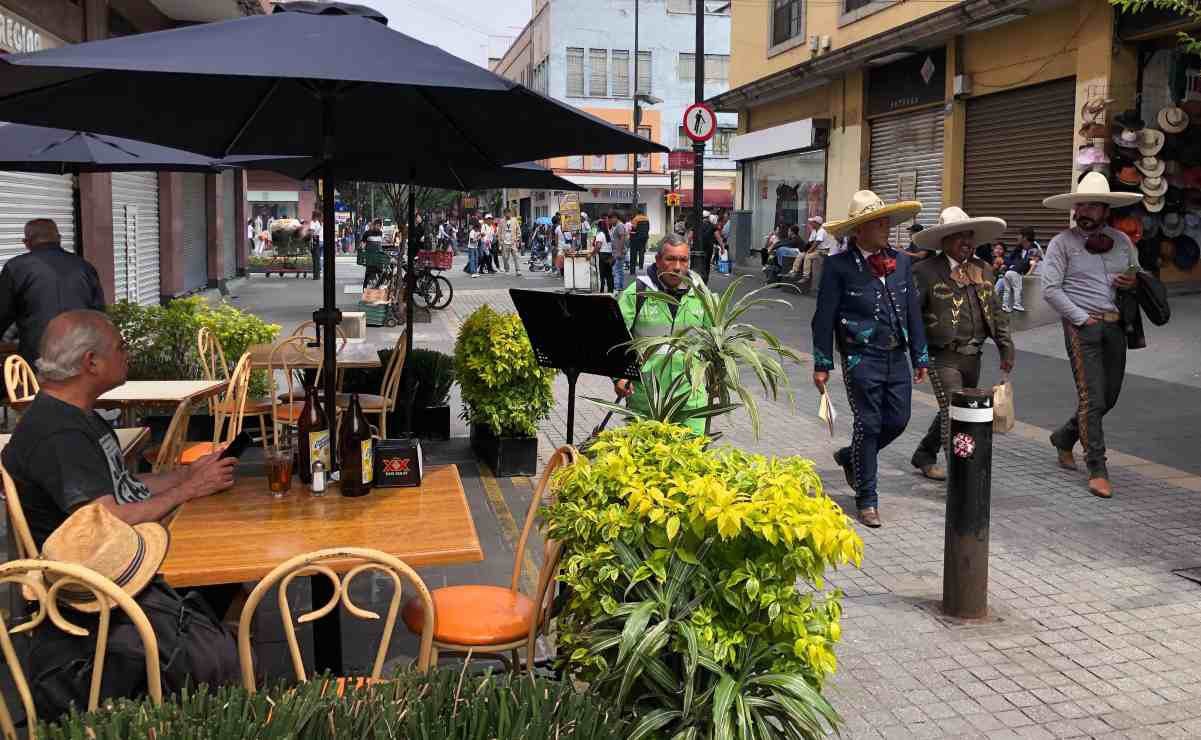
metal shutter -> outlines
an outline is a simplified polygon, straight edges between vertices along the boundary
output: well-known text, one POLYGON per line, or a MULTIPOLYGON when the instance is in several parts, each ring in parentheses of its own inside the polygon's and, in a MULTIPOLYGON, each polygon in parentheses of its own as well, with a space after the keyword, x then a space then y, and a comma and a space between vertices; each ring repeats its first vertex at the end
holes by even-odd
POLYGON ((592 97, 607 97, 608 66, 607 49, 590 49, 590 57, 589 61, 590 67, 588 95, 592 97))
POLYGON ((158 176, 155 172, 140 173, 112 173, 114 284, 115 301, 126 300, 144 305, 157 305, 160 299, 159 286, 159 229, 158 176))
MULTIPOLYGON (((942 208, 944 119, 942 105, 914 112, 870 120, 870 141, 869 188, 887 203, 895 202, 903 196, 920 200, 924 206, 916 221, 928 226, 936 224, 942 208)), ((900 249, 909 245, 909 235, 906 224, 900 224, 893 230, 892 243, 900 249)))
POLYGON ((1004 238, 1008 243, 1016 243, 1021 227, 1032 226, 1040 243, 1046 246, 1052 237, 1068 225, 1068 214, 1044 208, 1041 201, 1048 196, 1072 190, 1073 138, 1076 123, 1075 104, 1075 78, 1066 79, 968 100, 965 145, 964 208, 971 216, 993 216, 1005 219, 1009 226, 1004 238))
POLYGON ((245 227, 236 222, 234 189, 235 185, 233 170, 221 173, 222 183, 223 233, 222 240, 224 253, 223 268, 223 278, 233 277, 236 273, 236 258, 237 246, 240 241, 245 239, 245 227))
POLYGON ((2 171, 0 175, 0 265, 25 251, 23 241, 25 223, 36 218, 49 218, 55 221, 62 237, 62 247, 73 252, 75 248, 74 202, 74 185, 72 176, 14 172, 2 171))
POLYGON ((584 97, 584 50, 580 48, 567 48, 566 53, 566 95, 570 97, 584 97))
POLYGON ((611 57, 613 88, 613 97, 630 97, 630 78, 629 51, 614 50, 611 57))
POLYGON ((182 183, 183 269, 184 292, 206 287, 208 278, 207 271, 207 232, 205 175, 188 173, 180 176, 182 183))

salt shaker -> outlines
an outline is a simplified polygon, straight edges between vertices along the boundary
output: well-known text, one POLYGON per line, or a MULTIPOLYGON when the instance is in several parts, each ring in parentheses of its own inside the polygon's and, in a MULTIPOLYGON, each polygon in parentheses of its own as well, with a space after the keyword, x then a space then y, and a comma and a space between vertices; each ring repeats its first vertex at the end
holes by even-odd
POLYGON ((324 464, 321 460, 314 460, 312 467, 312 473, 311 494, 316 497, 325 495, 326 491, 326 472, 324 464))

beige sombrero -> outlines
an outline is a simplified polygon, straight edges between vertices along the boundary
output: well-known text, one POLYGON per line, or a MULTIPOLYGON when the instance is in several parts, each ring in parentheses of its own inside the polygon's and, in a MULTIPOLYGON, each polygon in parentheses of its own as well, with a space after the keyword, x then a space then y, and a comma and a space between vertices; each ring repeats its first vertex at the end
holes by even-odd
POLYGON ((840 237, 866 223, 887 217, 891 226, 910 220, 922 210, 922 204, 917 201, 904 201, 887 205, 871 190, 860 190, 853 195, 846 219, 830 222, 825 225, 826 232, 836 237, 840 237))
POLYGON ((911 241, 922 249, 928 250, 939 249, 943 238, 951 234, 968 231, 973 233, 973 245, 991 242, 1001 235, 1007 227, 1007 223, 1002 219, 994 217, 971 217, 959 207, 952 206, 944 209, 940 215, 937 225, 929 227, 911 237, 911 241))
POLYGON ((1070 210, 1080 203, 1101 203, 1111 206, 1119 207, 1132 205, 1142 200, 1143 196, 1137 193, 1121 192, 1114 192, 1110 190, 1108 179, 1102 173, 1090 172, 1083 177, 1074 192, 1056 195, 1044 199, 1043 204, 1046 208, 1057 210, 1070 210))
MULTIPOLYGON (((169 534, 163 526, 155 522, 129 526, 100 504, 90 504, 77 510, 44 541, 41 558, 81 565, 90 569, 110 580, 132 597, 141 592, 155 576, 165 558, 169 543, 169 534)), ((59 588, 56 595, 60 602, 80 611, 91 613, 100 612, 100 607, 92 591, 69 580, 59 588)), ((52 587, 58 575, 45 573, 46 587, 52 587)))

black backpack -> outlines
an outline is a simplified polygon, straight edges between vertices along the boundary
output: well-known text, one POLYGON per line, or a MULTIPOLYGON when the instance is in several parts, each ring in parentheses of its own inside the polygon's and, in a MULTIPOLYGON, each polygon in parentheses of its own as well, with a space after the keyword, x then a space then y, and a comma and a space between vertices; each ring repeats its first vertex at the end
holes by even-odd
MULTIPOLYGON (((241 682, 235 635, 214 615, 202 597, 194 590, 183 597, 160 578, 155 578, 136 598, 151 624, 158 643, 163 696, 179 691, 187 685, 207 684, 213 686, 241 682)), ((74 705, 81 711, 86 709, 94 659, 97 617, 63 609, 64 617, 89 631, 88 637, 74 637, 59 630, 47 621, 34 632, 29 661, 29 671, 40 720, 51 721, 74 705)), ((100 694, 101 701, 111 697, 138 697, 146 694, 145 649, 140 636, 130 620, 115 608, 111 624, 100 694)))

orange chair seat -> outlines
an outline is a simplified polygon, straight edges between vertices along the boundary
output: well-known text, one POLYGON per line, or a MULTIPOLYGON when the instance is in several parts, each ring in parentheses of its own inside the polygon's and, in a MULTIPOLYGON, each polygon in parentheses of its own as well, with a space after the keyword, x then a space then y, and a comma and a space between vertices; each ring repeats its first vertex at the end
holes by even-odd
MULTIPOLYGON (((387 400, 382 396, 371 394, 359 394, 360 407, 365 411, 369 411, 382 409, 387 405, 387 400)), ((339 408, 347 408, 349 405, 351 393, 338 393, 336 399, 336 403, 339 408)))
POLYGON ((216 446, 211 442, 198 442, 185 447, 180 457, 180 463, 183 465, 191 465, 201 458, 212 453, 216 446))
MULTIPOLYGON (((433 636, 435 641, 453 645, 485 646, 516 642, 527 637, 536 611, 534 602, 524 595, 504 587, 481 585, 465 585, 440 588, 432 592, 436 622, 433 636)), ((405 604, 402 614, 404 622, 413 633, 418 634, 423 630, 424 616, 420 599, 414 598, 405 604)))
POLYGON ((290 404, 283 404, 274 410, 279 421, 287 423, 295 423, 300 417, 303 411, 304 403, 294 403, 290 404))
MULTIPOLYGON (((262 414, 270 414, 272 405, 270 399, 247 399, 245 403, 244 414, 250 416, 262 414)), ((217 405, 217 409, 220 413, 229 414, 233 412, 233 404, 222 402, 217 405)))

